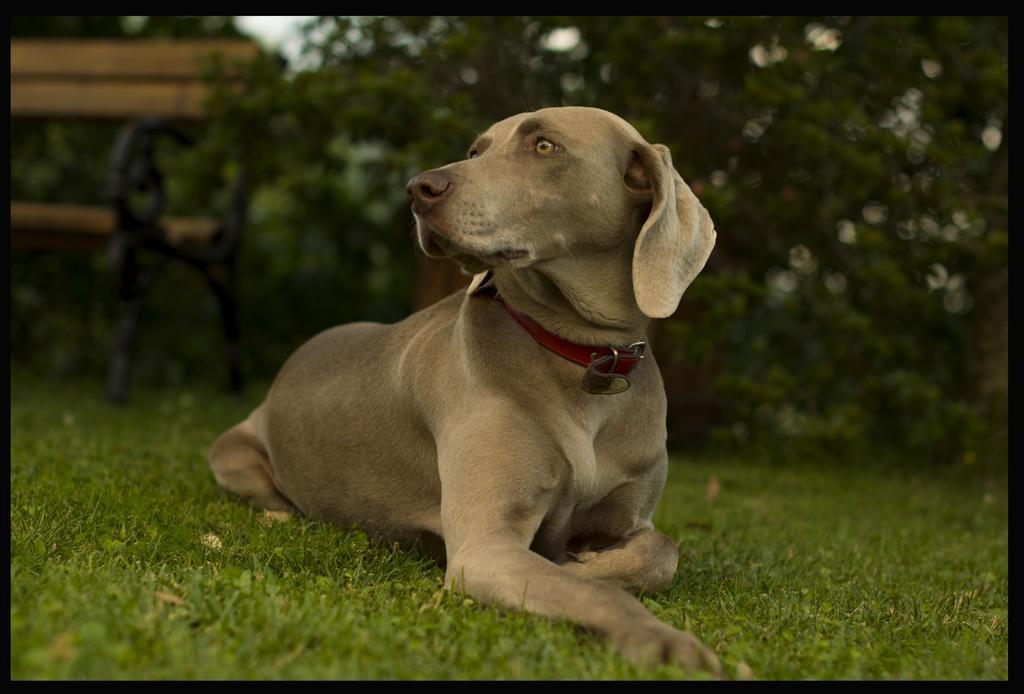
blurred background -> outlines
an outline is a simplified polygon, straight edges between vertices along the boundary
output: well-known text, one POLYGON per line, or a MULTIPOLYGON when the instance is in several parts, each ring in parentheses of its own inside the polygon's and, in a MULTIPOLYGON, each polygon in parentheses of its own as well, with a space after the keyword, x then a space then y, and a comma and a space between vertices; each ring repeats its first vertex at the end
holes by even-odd
MULTIPOLYGON (((254 399, 295 347, 322 329, 352 320, 396 321, 469 282, 455 267, 425 259, 416 251, 404 183, 418 172, 462 158, 477 132, 514 113, 559 105, 597 106, 623 116, 648 139, 669 146, 676 166, 714 218, 719 239, 706 269, 688 291, 676 315, 652 327, 651 341, 666 378, 671 446, 816 450, 825 462, 883 447, 899 449, 921 465, 968 464, 1006 446, 1008 314, 1008 53, 1007 18, 917 17, 11 17, 12 38, 253 38, 267 48, 246 74, 247 91, 215 88, 196 148, 166 153, 168 212, 217 210, 217 193, 241 166, 253 182, 248 224, 243 234, 239 280, 243 368, 254 399)), ((102 387, 116 322, 113 283, 104 254, 11 250, 11 367, 102 387)), ((172 264, 145 301, 136 350, 134 387, 179 388, 224 381, 223 341, 216 302, 197 272, 172 264)), ((11 123, 11 195, 18 200, 101 205, 116 124, 33 118, 11 123)))

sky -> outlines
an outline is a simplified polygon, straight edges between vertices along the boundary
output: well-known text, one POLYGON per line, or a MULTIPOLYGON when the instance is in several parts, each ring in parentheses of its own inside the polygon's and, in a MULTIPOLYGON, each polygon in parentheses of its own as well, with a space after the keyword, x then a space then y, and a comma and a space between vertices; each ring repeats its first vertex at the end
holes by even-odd
POLYGON ((301 47, 301 34, 299 30, 300 25, 312 16, 236 16, 235 21, 237 26, 243 31, 250 34, 268 47, 272 47, 279 51, 288 59, 290 64, 295 64, 301 47))

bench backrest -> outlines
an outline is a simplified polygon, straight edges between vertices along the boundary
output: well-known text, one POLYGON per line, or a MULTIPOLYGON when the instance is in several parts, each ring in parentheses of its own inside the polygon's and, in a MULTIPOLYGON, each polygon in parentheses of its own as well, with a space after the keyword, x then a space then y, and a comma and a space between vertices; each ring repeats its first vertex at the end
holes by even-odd
POLYGON ((130 119, 155 116, 197 121, 204 117, 203 106, 209 90, 201 78, 214 60, 222 60, 229 74, 240 72, 241 67, 254 60, 261 50, 257 43, 242 39, 190 40, 39 40, 11 39, 11 117, 65 117, 111 119, 130 119))

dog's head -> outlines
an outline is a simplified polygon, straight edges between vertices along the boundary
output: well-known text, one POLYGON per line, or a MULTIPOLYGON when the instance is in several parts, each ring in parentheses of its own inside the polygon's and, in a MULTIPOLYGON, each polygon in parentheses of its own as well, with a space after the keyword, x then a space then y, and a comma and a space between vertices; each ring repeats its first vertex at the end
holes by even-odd
POLYGON ((649 317, 665 317, 674 312, 684 291, 703 267, 712 250, 716 235, 709 215, 674 168, 667 147, 648 143, 629 123, 609 112, 593 108, 563 107, 516 115, 494 124, 470 146, 466 160, 422 173, 409 182, 418 243, 429 257, 450 257, 471 273, 502 266, 515 270, 560 259, 603 253, 632 254, 632 289, 639 309, 649 317))

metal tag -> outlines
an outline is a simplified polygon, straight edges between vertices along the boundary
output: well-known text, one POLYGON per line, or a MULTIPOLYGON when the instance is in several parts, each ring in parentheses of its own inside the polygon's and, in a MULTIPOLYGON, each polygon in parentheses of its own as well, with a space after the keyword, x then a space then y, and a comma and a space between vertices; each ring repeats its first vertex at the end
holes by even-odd
POLYGON ((647 344, 643 341, 632 344, 621 352, 616 348, 611 348, 613 353, 600 358, 594 358, 596 354, 591 355, 593 360, 587 368, 581 380, 581 388, 586 392, 593 394, 617 394, 628 390, 631 382, 623 374, 613 373, 622 356, 633 359, 642 359, 647 344), (599 366, 612 362, 606 371, 598 371, 599 366))
POLYGON ((624 376, 620 374, 610 373, 600 373, 594 369, 598 362, 594 362, 587 369, 581 380, 581 386, 584 391, 593 394, 615 394, 623 392, 630 387, 630 381, 624 376))

